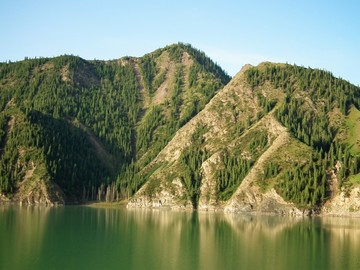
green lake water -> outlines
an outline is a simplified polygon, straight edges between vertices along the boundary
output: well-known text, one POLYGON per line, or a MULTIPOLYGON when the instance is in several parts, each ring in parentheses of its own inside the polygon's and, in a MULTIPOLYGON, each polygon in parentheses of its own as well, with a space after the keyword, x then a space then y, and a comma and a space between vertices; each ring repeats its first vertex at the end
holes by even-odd
POLYGON ((40 207, 30 207, 0 206, 0 269, 42 269, 46 270, 57 269, 139 269, 143 270, 182 269, 186 270, 197 269, 211 270, 216 269, 238 269, 251 270, 272 269, 277 270, 288 269, 345 270, 360 269, 360 220, 347 218, 296 218, 265 216, 228 215, 221 213, 184 212, 178 211, 129 209, 123 208, 94 208, 82 206, 70 206, 54 208, 40 207))

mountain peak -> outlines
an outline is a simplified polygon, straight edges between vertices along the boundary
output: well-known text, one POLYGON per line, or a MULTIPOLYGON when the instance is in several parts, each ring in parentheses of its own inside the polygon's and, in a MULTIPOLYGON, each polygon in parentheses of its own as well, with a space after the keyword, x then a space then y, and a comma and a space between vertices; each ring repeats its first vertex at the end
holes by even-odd
POLYGON ((111 188, 112 196, 121 197, 135 192, 147 180, 138 174, 141 168, 150 163, 173 136, 177 130, 197 114, 229 79, 227 75, 203 53, 186 44, 175 44, 138 58, 127 57, 112 61, 88 61, 79 57, 66 55, 48 59, 30 59, 17 63, 0 65, 0 90, 2 94, 0 120, 0 169, 7 172, 0 180, 0 192, 10 198, 26 200, 26 194, 14 195, 28 189, 20 188, 26 174, 31 178, 27 183, 34 181, 47 181, 52 184, 40 185, 49 188, 57 186, 64 191, 64 201, 104 199, 103 188, 105 184, 113 183, 111 188), (37 174, 35 167, 43 170, 44 174, 37 174), (21 165, 20 169, 16 166, 11 161, 21 165), (11 131, 8 124, 13 122, 11 131))
MULTIPOLYGON (((3 173, 0 177, 0 199, 26 202, 77 201, 130 199, 129 206, 182 207, 205 209, 222 209, 233 212, 249 212, 253 211, 294 214, 325 209, 335 209, 330 202, 339 202, 347 193, 356 198, 355 188, 360 187, 360 145, 358 137, 360 124, 360 88, 333 76, 329 72, 286 64, 262 63, 257 66, 245 65, 237 75, 232 79, 203 52, 183 43, 170 45, 138 58, 127 57, 112 61, 89 61, 73 56, 39 59, 30 59, 16 63, 0 65, 0 169, 3 173)), ((350 214, 360 207, 354 200, 345 212, 350 214)))

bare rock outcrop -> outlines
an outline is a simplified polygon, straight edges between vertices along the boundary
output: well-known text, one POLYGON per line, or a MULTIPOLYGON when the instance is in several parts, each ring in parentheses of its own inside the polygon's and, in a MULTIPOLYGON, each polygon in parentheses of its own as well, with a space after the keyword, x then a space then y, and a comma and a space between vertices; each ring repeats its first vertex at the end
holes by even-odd
POLYGON ((31 205, 36 204, 42 204, 52 206, 57 205, 61 205, 65 204, 65 196, 59 186, 52 182, 40 179, 27 183, 23 183, 15 194, 11 201, 22 204, 27 204, 31 205))
POLYGON ((360 187, 358 186, 348 191, 343 190, 336 195, 322 207, 321 212, 323 216, 341 216, 360 217, 360 187))
POLYGON ((193 209, 191 202, 187 200, 180 198, 185 198, 185 189, 181 181, 178 178, 172 181, 171 186, 163 184, 156 188, 156 190, 153 190, 148 186, 154 184, 150 182, 146 183, 130 201, 127 205, 128 208, 160 208, 183 209, 193 209), (150 188, 151 192, 148 192, 150 188))
POLYGON ((264 152, 250 171, 248 175, 244 179, 237 190, 232 197, 227 203, 224 209, 225 212, 232 213, 246 212, 244 213, 254 212, 269 213, 287 215, 303 215, 302 211, 296 208, 294 204, 286 202, 273 188, 263 194, 255 182, 256 177, 261 171, 264 165, 264 162, 270 158, 273 153, 279 150, 279 148, 286 144, 289 139, 289 134, 286 129, 273 119, 272 118, 271 125, 273 131, 273 135, 277 136, 270 147, 264 152))

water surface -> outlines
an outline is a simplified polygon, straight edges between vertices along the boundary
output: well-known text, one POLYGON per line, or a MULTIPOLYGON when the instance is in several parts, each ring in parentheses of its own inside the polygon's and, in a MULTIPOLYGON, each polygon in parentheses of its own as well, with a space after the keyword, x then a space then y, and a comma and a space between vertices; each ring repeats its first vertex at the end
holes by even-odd
POLYGON ((154 269, 158 270, 167 269, 238 269, 253 270, 270 269, 277 270, 288 269, 345 270, 360 269, 360 220, 347 218, 297 218, 262 216, 249 216, 191 212, 185 212, 115 208, 94 208, 82 206, 70 206, 54 208, 26 206, 21 207, 9 206, 0 206, 0 269, 90 269, 154 269))

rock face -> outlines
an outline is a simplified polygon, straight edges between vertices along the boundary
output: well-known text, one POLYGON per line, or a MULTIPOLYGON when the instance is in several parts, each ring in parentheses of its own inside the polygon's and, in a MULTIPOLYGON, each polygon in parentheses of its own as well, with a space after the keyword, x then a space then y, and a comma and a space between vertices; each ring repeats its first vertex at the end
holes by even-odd
POLYGON ((10 202, 9 198, 8 198, 4 195, 0 193, 0 203, 9 203, 10 202))
POLYGON ((65 195, 58 186, 54 183, 49 182, 40 180, 36 180, 31 182, 31 184, 25 183, 27 182, 21 184, 18 191, 10 198, 9 198, 2 194, 0 194, 0 203, 12 203, 30 205, 49 205, 47 206, 64 205, 65 203, 65 195))
POLYGON ((152 183, 149 182, 141 188, 137 194, 127 205, 128 208, 160 208, 183 209, 193 209, 193 208, 190 202, 185 200, 181 200, 178 198, 183 198, 185 195, 185 191, 183 185, 179 179, 175 179, 172 183, 172 188, 161 186, 156 191, 149 194, 147 190, 152 183))
POLYGON ((50 206, 61 205, 65 204, 65 195, 59 186, 51 180, 46 171, 43 163, 39 160, 24 162, 25 151, 23 148, 20 152, 20 157, 17 161, 17 167, 23 168, 21 172, 23 176, 17 184, 15 193, 8 196, 0 193, 0 202, 7 203, 11 203, 31 205, 46 205, 50 206))
POLYGON ((322 209, 322 215, 327 216, 343 216, 360 217, 360 187, 356 187, 348 192, 342 191, 325 204, 322 209))
POLYGON ((255 213, 274 214, 283 215, 300 216, 308 213, 302 211, 297 208, 291 203, 286 202, 277 192, 273 189, 265 193, 261 192, 258 187, 252 187, 245 190, 240 189, 236 194, 229 202, 225 207, 224 211, 228 213, 255 213))
POLYGON ((39 181, 33 184, 32 182, 32 186, 22 187, 20 189, 14 196, 13 201, 18 202, 21 204, 43 204, 52 206, 57 205, 61 205, 65 204, 65 197, 63 193, 59 187, 54 183, 39 181))
POLYGON ((198 208, 199 210, 212 211, 216 211, 223 208, 221 204, 220 206, 216 197, 216 183, 214 177, 215 170, 215 166, 219 163, 220 159, 219 153, 217 152, 208 159, 202 164, 202 184, 200 190, 200 196, 198 208))

